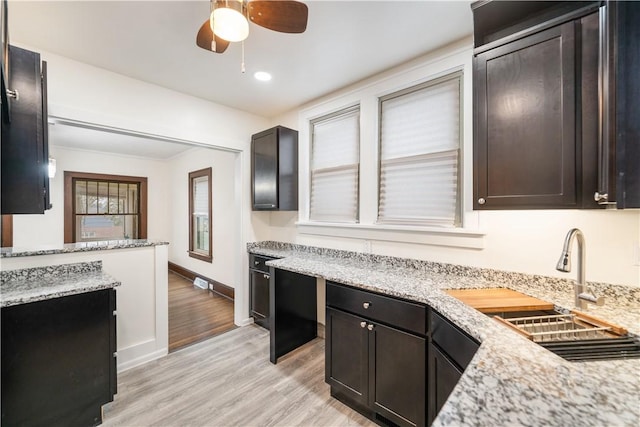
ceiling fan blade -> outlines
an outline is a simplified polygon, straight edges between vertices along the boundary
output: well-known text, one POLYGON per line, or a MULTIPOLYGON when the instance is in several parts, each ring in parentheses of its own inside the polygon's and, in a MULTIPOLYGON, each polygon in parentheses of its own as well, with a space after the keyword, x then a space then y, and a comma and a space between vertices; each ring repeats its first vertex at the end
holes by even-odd
POLYGON ((209 20, 206 20, 198 31, 196 39, 196 44, 203 49, 217 53, 223 53, 227 48, 230 42, 214 35, 213 31, 211 29, 209 20), (212 42, 215 37, 215 51, 212 47, 212 42))
POLYGON ((298 1, 290 0, 252 0, 248 2, 249 15, 250 21, 256 24, 274 31, 286 33, 301 33, 306 30, 308 15, 308 9, 307 5, 298 1))

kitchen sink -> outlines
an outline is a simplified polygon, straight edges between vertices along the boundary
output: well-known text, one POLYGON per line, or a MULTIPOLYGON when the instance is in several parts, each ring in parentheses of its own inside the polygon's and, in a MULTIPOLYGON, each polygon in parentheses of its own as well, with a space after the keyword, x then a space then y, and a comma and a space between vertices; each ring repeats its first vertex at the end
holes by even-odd
POLYGON ((640 338, 630 335, 626 329, 581 312, 561 313, 554 310, 534 312, 507 312, 494 316, 495 320, 569 361, 589 361, 634 358, 640 358, 640 338))

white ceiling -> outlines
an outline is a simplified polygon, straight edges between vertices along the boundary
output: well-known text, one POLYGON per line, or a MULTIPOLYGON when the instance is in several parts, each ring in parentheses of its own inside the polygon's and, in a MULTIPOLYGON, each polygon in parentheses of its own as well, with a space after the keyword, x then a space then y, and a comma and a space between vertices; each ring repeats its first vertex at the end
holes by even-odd
POLYGON ((20 0, 9 2, 9 28, 11 41, 54 53, 151 83, 269 118, 294 108, 313 99, 422 55, 431 50, 471 34, 472 20, 469 1, 305 1, 309 8, 309 18, 307 32, 295 35, 273 32, 252 24, 250 36, 245 43, 246 75, 240 73, 241 49, 240 43, 232 43, 224 54, 216 54, 198 48, 195 44, 196 31, 208 17, 209 1, 53 1, 35 2, 20 0), (266 83, 256 81, 252 76, 258 69, 273 73, 273 81, 266 83))

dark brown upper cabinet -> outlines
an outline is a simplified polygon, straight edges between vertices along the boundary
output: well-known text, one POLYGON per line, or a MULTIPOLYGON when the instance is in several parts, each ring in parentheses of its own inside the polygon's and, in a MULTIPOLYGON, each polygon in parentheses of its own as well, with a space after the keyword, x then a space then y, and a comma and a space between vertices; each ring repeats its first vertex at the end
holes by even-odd
MULTIPOLYGON (((617 208, 640 208, 640 78, 640 50, 637 45, 640 38, 640 2, 617 2, 611 5, 613 10, 611 14, 615 22, 613 34, 614 40, 612 55, 614 62, 615 78, 613 82, 615 98, 612 103, 615 109, 614 118, 609 134, 613 136, 613 147, 611 155, 615 155, 615 180, 614 180, 617 208)), ((613 192, 610 187, 609 193, 613 192)))
POLYGON ((298 210, 298 132, 282 126, 277 126, 252 136, 251 147, 252 173, 252 205, 254 211, 268 210, 273 211, 293 211, 298 210))
POLYGON ((49 196, 48 157, 46 62, 41 62, 40 54, 9 45, 8 76, 8 90, 17 95, 8 99, 11 108, 3 111, 1 150, 1 214, 43 214, 45 210, 50 209, 49 196))
POLYGON ((622 119, 621 108, 638 102, 628 89, 639 84, 627 76, 630 70, 638 70, 637 52, 632 53, 629 41, 638 30, 629 22, 626 28, 618 23, 621 5, 598 2, 556 2, 486 1, 473 3, 475 45, 474 60, 474 209, 528 209, 595 208, 618 201, 618 207, 629 207, 634 197, 620 191, 620 181, 628 189, 638 192, 637 182, 629 162, 638 165, 638 123, 628 118, 615 130, 622 119), (633 64, 623 63, 619 59, 621 50, 635 59, 633 64), (627 150, 620 150, 621 133, 623 128, 627 150), (626 101, 620 102, 621 93, 626 101))

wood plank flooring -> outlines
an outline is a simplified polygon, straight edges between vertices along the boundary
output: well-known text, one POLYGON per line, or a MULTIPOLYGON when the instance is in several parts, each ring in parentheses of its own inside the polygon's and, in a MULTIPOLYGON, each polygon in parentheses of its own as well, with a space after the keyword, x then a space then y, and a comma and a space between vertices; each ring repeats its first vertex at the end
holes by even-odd
POLYGON ((177 349, 228 331, 235 328, 234 322, 233 301, 207 290, 197 288, 189 281, 170 271, 168 276, 169 294, 169 352, 177 349))
POLYGON ((372 422, 331 397, 328 386, 324 381, 324 340, 318 338, 280 359, 277 365, 269 363, 269 331, 254 325, 248 325, 172 353, 166 357, 118 374, 118 393, 114 402, 104 406, 104 426, 356 426, 376 426, 372 422))

